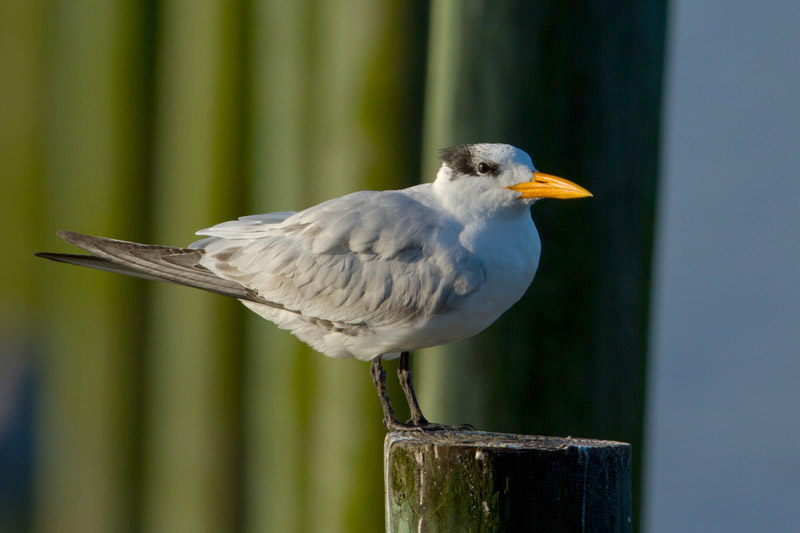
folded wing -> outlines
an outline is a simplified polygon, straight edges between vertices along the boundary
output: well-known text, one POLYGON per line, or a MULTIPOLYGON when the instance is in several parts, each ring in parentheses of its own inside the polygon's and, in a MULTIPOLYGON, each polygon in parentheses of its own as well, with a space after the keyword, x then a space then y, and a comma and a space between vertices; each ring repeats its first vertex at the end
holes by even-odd
POLYGON ((279 223, 266 225, 254 218, 250 231, 240 226, 248 220, 239 220, 237 229, 228 223, 198 233, 213 236, 203 242, 206 252, 199 263, 218 276, 248 287, 261 298, 295 311, 308 318, 369 327, 409 323, 417 319, 438 314, 454 306, 483 285, 484 272, 480 261, 458 242, 459 228, 449 226, 439 213, 406 194, 396 191, 363 191, 332 200, 287 217, 279 223))
POLYGON ((142 244, 63 231, 58 234, 67 241, 93 255, 44 253, 36 255, 54 260, 133 276, 185 285, 265 305, 301 316, 310 322, 321 321, 369 328, 390 325, 401 325, 438 314, 454 307, 483 286, 485 275, 481 261, 458 242, 460 228, 452 226, 440 213, 407 194, 396 191, 364 191, 328 201, 298 213, 284 212, 246 217, 197 232, 209 236, 185 248, 142 244))

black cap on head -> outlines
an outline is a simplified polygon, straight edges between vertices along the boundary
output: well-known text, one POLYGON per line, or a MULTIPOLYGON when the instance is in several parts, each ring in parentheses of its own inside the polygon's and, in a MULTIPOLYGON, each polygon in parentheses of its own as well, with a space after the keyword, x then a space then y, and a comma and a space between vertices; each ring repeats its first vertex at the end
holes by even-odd
POLYGON ((463 144, 439 150, 439 159, 448 167, 457 173, 451 179, 456 179, 458 175, 479 176, 496 176, 498 172, 498 163, 480 155, 480 151, 481 146, 485 147, 490 145, 463 144))
POLYGON ((442 162, 453 170, 461 174, 470 175, 477 175, 472 149, 473 145, 469 144, 463 144, 441 149, 439 152, 439 158, 442 162))

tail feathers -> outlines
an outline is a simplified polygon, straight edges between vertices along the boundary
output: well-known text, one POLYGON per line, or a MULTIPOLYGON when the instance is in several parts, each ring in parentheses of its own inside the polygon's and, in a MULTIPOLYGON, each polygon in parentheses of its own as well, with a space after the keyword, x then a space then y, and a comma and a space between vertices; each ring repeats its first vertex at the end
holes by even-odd
POLYGON ((217 276, 199 263, 204 253, 203 249, 190 249, 153 245, 148 245, 100 237, 90 236, 67 231, 59 231, 58 235, 67 242, 94 255, 63 254, 57 253, 36 253, 37 256, 52 260, 146 279, 164 281, 192 287, 233 297, 239 299, 280 307, 259 297, 256 292, 234 281, 224 279, 217 276))

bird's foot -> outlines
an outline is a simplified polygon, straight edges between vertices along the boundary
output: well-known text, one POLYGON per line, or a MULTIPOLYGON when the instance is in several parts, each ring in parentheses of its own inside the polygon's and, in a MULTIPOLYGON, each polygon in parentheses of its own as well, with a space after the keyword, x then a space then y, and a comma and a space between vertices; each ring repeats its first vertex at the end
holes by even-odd
POLYGON ((464 424, 451 426, 435 423, 431 423, 424 419, 418 421, 410 420, 404 423, 396 419, 392 421, 383 421, 389 431, 418 431, 422 432, 427 431, 474 431, 475 427, 469 424, 464 424))
POLYGON ((423 430, 428 431, 475 431, 476 428, 470 424, 448 425, 439 424, 433 423, 427 423, 421 426, 423 430))
POLYGON ((422 431, 422 427, 415 425, 410 422, 404 423, 397 419, 389 421, 384 420, 384 425, 388 431, 422 431))

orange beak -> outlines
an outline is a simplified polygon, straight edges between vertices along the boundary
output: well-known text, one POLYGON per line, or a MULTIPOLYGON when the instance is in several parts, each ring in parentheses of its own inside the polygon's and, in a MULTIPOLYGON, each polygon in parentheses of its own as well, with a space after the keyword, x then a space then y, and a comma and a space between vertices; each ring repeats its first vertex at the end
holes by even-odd
POLYGON ((593 196, 589 191, 578 185, 566 179, 551 175, 538 172, 533 172, 533 180, 508 187, 508 189, 522 193, 521 198, 546 198, 569 199, 589 197, 593 196))

